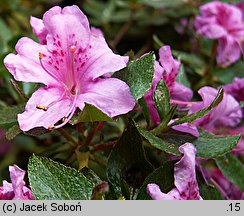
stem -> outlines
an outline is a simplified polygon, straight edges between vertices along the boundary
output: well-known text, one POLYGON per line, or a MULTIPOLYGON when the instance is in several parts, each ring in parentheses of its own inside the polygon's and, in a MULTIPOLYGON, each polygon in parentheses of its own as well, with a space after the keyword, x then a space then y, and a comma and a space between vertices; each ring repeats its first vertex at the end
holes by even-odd
POLYGON ((105 123, 106 122, 99 122, 96 128, 94 124, 93 125, 90 131, 89 132, 87 137, 83 145, 86 146, 88 146, 91 142, 95 134, 100 131, 103 126, 105 123))
POLYGON ((116 143, 118 141, 109 141, 111 142, 99 144, 95 145, 93 149, 92 148, 91 152, 102 151, 108 148, 112 148, 116 143))
POLYGON ((61 128, 58 129, 58 130, 63 137, 74 147, 76 147, 78 144, 75 140, 65 129, 61 128))

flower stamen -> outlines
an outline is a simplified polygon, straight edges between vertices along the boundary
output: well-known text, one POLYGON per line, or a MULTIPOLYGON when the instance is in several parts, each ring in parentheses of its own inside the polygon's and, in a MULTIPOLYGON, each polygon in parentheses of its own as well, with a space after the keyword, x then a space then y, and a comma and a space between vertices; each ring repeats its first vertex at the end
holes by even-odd
POLYGON ((49 110, 47 109, 49 108, 41 105, 36 105, 36 108, 41 110, 45 111, 49 110))
POLYGON ((76 91, 73 102, 71 107, 67 113, 66 116, 65 115, 62 119, 62 123, 58 125, 52 125, 47 128, 50 130, 52 130, 57 129, 62 127, 67 123, 68 123, 73 116, 76 110, 76 103, 78 95, 78 91, 76 89, 76 91))

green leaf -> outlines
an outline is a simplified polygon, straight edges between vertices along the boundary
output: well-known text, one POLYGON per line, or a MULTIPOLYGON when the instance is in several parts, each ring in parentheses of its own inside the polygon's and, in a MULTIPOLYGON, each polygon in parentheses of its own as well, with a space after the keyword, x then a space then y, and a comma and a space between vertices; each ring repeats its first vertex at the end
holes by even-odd
POLYGON ((205 178, 203 177, 203 173, 199 170, 197 168, 196 173, 196 174, 199 190, 200 194, 204 201, 205 200, 223 200, 223 198, 220 192, 213 183, 212 181, 208 181, 208 185, 206 182, 205 178))
POLYGON ((220 193, 216 188, 206 184, 206 183, 204 184, 198 184, 199 188, 199 190, 200 194, 204 201, 205 200, 223 200, 223 199, 220 193))
POLYGON ((135 100, 137 100, 143 97, 148 90, 150 89, 152 82, 154 72, 155 56, 152 52, 148 54, 135 61, 131 61, 128 66, 128 67, 119 71, 114 73, 112 77, 120 79, 128 84, 130 88, 132 94, 135 100))
POLYGON ((244 77, 244 62, 242 61, 238 61, 238 62, 230 66, 231 67, 215 69, 213 72, 213 74, 217 80, 218 80, 224 84, 228 84, 232 82, 233 78, 238 77, 244 77))
POLYGON ((6 131, 6 138, 9 140, 13 139, 15 137, 21 133, 22 132, 17 124, 14 125, 6 131))
POLYGON ((141 108, 142 108, 142 112, 145 119, 148 125, 150 124, 150 120, 151 118, 148 107, 144 98, 140 98, 142 99, 139 99, 139 103, 141 108))
POLYGON ((24 105, 19 105, 17 106, 7 106, 0 109, 0 127, 7 129, 13 126, 14 124, 18 124, 17 119, 17 114, 22 113, 24 110, 24 105))
POLYGON ((199 129, 200 136, 197 138, 189 134, 176 131, 172 130, 166 131, 168 132, 160 134, 160 138, 145 130, 139 127, 138 130, 145 139, 152 145, 158 149, 162 150, 168 153, 175 155, 181 155, 178 149, 183 144, 187 142, 193 143, 197 150, 197 157, 208 158, 215 158, 223 155, 231 151, 238 143, 241 137, 240 135, 234 136, 228 136, 224 137, 222 136, 218 136, 211 134, 199 129))
POLYGON ((151 164, 147 161, 142 144, 142 139, 140 134, 132 121, 130 121, 129 125, 125 130, 122 136, 114 147, 110 155, 108 160, 107 173, 109 180, 114 187, 114 189, 118 195, 123 195, 127 198, 129 198, 124 192, 123 188, 127 188, 126 183, 130 186, 134 188, 140 188, 143 182, 147 176, 152 170, 151 164))
POLYGON ((225 177, 229 179, 229 181, 238 186, 241 190, 242 191, 244 191, 244 166, 236 157, 231 154, 227 154, 222 157, 217 158, 216 161, 217 164, 219 168, 225 177))
POLYGON ((73 125, 74 125, 80 122, 93 122, 108 121, 112 121, 114 120, 100 110, 94 106, 86 103, 84 109, 80 113, 78 116, 74 116, 70 121, 69 123, 73 125))
POLYGON ((182 0, 156 0, 152 1, 144 0, 139 0, 140 3, 145 5, 157 8, 166 7, 176 7, 180 6, 186 3, 182 0))
POLYGON ((89 200, 91 197, 93 189, 97 183, 97 179, 95 182, 89 175, 89 177, 86 170, 85 174, 79 172, 72 168, 68 167, 44 157, 39 157, 34 155, 29 159, 28 170, 28 175, 32 191, 35 196, 37 200, 89 200))
POLYGON ((174 186, 174 164, 172 161, 168 161, 170 162, 167 162, 162 166, 153 171, 152 173, 148 175, 148 176, 145 180, 142 186, 139 190, 137 197, 137 200, 147 200, 151 199, 149 195, 147 194, 146 189, 147 185, 150 183, 154 183, 160 186, 162 192, 166 193, 170 191, 174 186))
POLYGON ((188 122, 192 122, 206 115, 215 107, 222 101, 224 93, 224 90, 221 88, 220 88, 216 97, 213 101, 209 106, 210 107, 205 108, 201 110, 185 116, 174 122, 167 127, 170 127, 184 123, 188 122))
POLYGON ((154 94, 154 102, 158 112, 159 116, 162 122, 163 119, 164 121, 165 116, 169 113, 170 109, 170 94, 167 86, 163 80, 161 79, 157 86, 155 91, 154 94))

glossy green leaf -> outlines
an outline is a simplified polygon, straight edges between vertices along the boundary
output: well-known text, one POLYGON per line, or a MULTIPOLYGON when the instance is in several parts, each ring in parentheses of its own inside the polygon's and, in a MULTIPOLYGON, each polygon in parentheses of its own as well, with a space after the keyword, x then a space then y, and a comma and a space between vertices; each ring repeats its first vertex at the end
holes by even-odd
POLYGON ((6 131, 6 137, 9 141, 10 140, 14 138, 22 132, 20 129, 18 124, 16 124, 14 125, 6 131))
POLYGON ((34 155, 29 159, 28 170, 28 175, 32 191, 38 201, 43 199, 48 200, 89 200, 91 197, 93 189, 98 182, 96 177, 95 181, 91 178, 91 174, 88 175, 86 170, 84 174, 72 168, 68 167, 44 157, 39 157, 34 155))
POLYGON ((74 116, 70 121, 70 124, 74 125, 80 122, 93 122, 108 121, 112 121, 114 120, 100 110, 94 106, 89 104, 86 104, 84 108, 80 113, 78 116, 74 116))
POLYGON ((131 61, 128 66, 128 67, 117 72, 113 74, 113 78, 118 78, 125 82, 129 85, 131 92, 136 101, 137 100, 143 97, 148 90, 150 89, 152 82, 154 72, 155 56, 152 52, 148 54, 135 61, 131 61))
POLYGON ((217 164, 219 168, 225 177, 229 179, 229 181, 236 185, 243 191, 244 191, 244 180, 243 182, 244 176, 244 166, 242 162, 237 159, 234 155, 230 154, 227 154, 222 157, 217 158, 216 161, 217 164))
POLYGON ((215 107, 222 101, 224 93, 224 90, 221 88, 220 88, 216 97, 213 101, 208 107, 201 110, 185 116, 176 121, 169 125, 169 127, 170 127, 184 123, 188 122, 192 122, 206 115, 215 107))
POLYGON ((130 121, 129 125, 125 130, 122 136, 113 149, 109 157, 108 162, 107 171, 109 180, 114 187, 117 194, 122 194, 126 196, 123 192, 125 187, 127 187, 126 184, 134 188, 139 188, 147 176, 152 170, 151 164, 147 161, 142 144, 142 139, 140 134, 132 121, 130 121))
POLYGON ((193 143, 197 150, 197 156, 204 158, 215 158, 223 155, 231 151, 238 143, 241 137, 240 135, 234 136, 228 136, 224 137, 222 136, 218 136, 211 134, 199 129, 200 136, 197 138, 189 134, 171 130, 161 134, 160 138, 152 134, 152 133, 141 128, 138 128, 139 131, 144 138, 152 145, 158 149, 162 150, 168 153, 175 155, 181 155, 178 149, 183 144, 187 142, 193 143))
POLYGON ((148 176, 143 183, 142 187, 140 188, 137 196, 137 200, 146 200, 151 199, 149 195, 147 194, 146 189, 147 185, 150 183, 154 183, 160 186, 162 192, 166 193, 170 191, 174 186, 174 164, 172 161, 168 161, 170 162, 167 162, 162 166, 153 171, 152 173, 148 175, 148 176))
POLYGON ((154 102, 158 112, 159 116, 162 122, 164 119, 169 112, 170 110, 170 94, 167 86, 163 80, 161 79, 157 86, 153 96, 154 98, 154 102))
POLYGON ((17 114, 22 113, 24 110, 24 105, 20 105, 16 106, 7 106, 0 109, 0 127, 7 128, 9 128, 15 124, 17 124, 17 114))

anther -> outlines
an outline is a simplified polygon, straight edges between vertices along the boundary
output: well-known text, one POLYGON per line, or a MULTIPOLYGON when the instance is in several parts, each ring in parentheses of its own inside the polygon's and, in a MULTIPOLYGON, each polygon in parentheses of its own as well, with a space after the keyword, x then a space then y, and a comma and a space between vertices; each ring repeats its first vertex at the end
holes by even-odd
POLYGON ((73 53, 74 54, 76 50, 76 46, 72 45, 70 48, 71 53, 73 53))
POLYGON ((62 122, 65 122, 67 119, 67 117, 63 117, 62 120, 62 122))
POLYGON ((47 107, 40 105, 36 105, 36 108, 44 111, 47 111, 49 109, 47 107))
POLYGON ((52 130, 56 128, 54 127, 56 126, 52 125, 48 127, 48 130, 52 131, 52 130))
POLYGON ((39 53, 39 59, 42 59, 43 58, 43 54, 41 53, 39 53))

